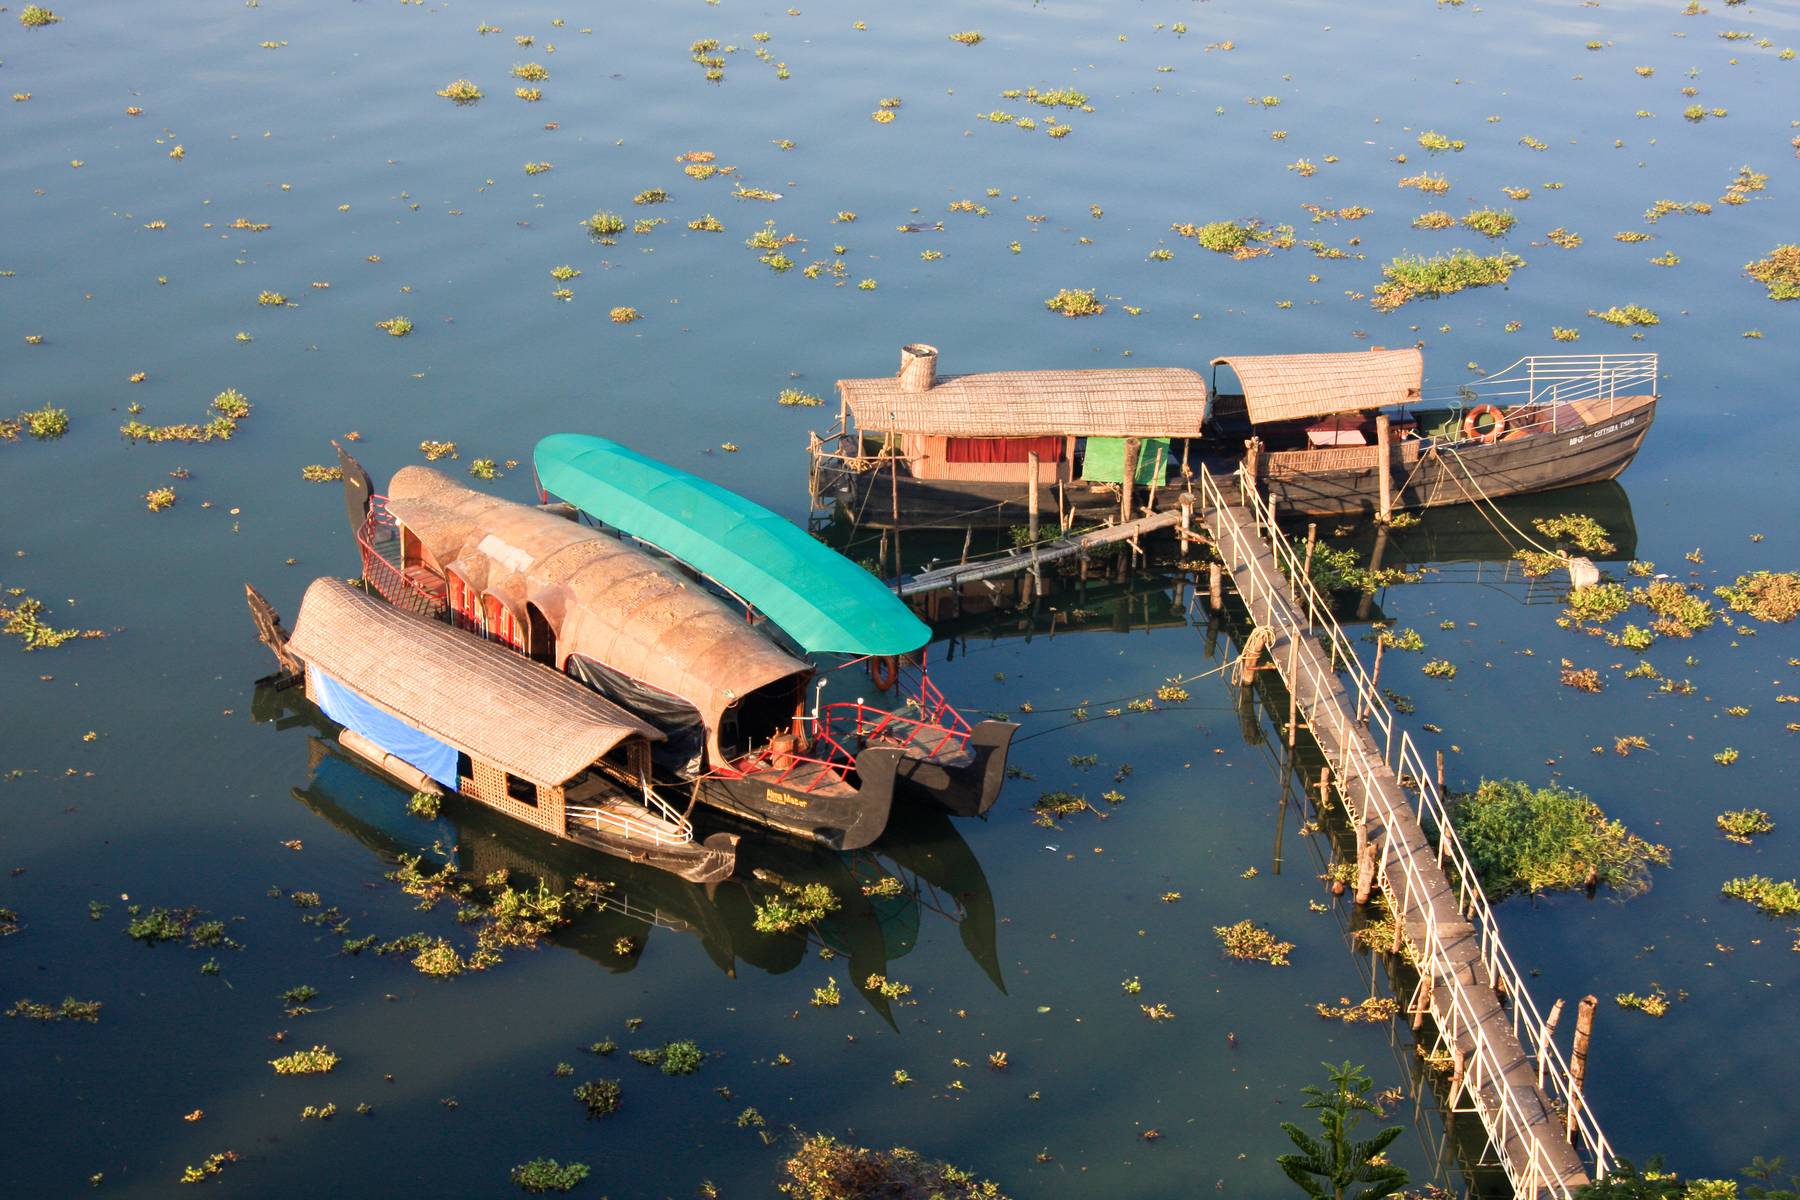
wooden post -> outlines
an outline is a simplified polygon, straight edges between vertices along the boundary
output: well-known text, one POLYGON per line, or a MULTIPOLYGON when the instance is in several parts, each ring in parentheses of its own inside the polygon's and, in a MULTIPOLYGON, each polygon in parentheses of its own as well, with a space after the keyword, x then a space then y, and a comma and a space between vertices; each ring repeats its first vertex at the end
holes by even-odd
POLYGON ((1317 805, 1317 811, 1321 813, 1325 811, 1329 804, 1330 768, 1322 765, 1319 772, 1319 780, 1317 786, 1319 793, 1319 799, 1317 805))
MULTIPOLYGON (((1436 752, 1436 783, 1439 796, 1443 797, 1445 786, 1445 759, 1443 750, 1439 748, 1436 752)), ((1560 1008, 1560 999, 1557 1004, 1560 1008)))
POLYGON ((1040 459, 1037 451, 1029 451, 1028 456, 1028 531, 1030 540, 1035 543, 1039 535, 1039 487, 1040 459))
POLYGON ((1140 448, 1140 440, 1135 437, 1126 437, 1124 444, 1124 461, 1122 474, 1120 512, 1119 519, 1122 524, 1132 519, 1135 478, 1140 448))
POLYGON ((1222 608, 1222 578, 1223 574, 1222 565, 1217 561, 1208 563, 1208 597, 1210 609, 1216 612, 1222 608))
POLYGON ((965 539, 963 545, 959 566, 967 565, 970 550, 972 542, 972 526, 965 527, 965 539))
POLYGON ((1592 1027, 1598 1000, 1590 993, 1579 1002, 1569 1069, 1569 1085, 1568 1108, 1565 1136, 1572 1139, 1576 1123, 1576 1116, 1584 1086, 1592 1027))
POLYGON ((1376 423, 1377 460, 1380 493, 1377 519, 1385 525, 1392 517, 1392 463, 1390 437, 1390 417, 1384 412, 1377 414, 1376 423))
POLYGON ((1541 1037, 1538 1042, 1536 1054, 1538 1061, 1538 1086, 1542 1090, 1548 1058, 1546 1049, 1553 1040, 1555 1030, 1564 1007, 1564 1000, 1559 996, 1554 1002, 1542 1028, 1541 1037))
POLYGON ((1159 485, 1162 481, 1164 473, 1164 448, 1159 444, 1155 457, 1148 487, 1148 496, 1146 510, 1146 514, 1155 513, 1156 493, 1159 485))
POLYGON ((1307 633, 1312 633, 1315 623, 1314 600, 1318 590, 1312 584, 1310 570, 1313 559, 1316 542, 1317 526, 1316 522, 1309 522, 1306 547, 1302 575, 1305 582, 1305 589, 1307 597, 1307 633))
POLYGON ((1245 442, 1244 470, 1250 484, 1254 485, 1260 475, 1260 454, 1262 444, 1259 437, 1253 437, 1245 442))
POLYGON ((899 581, 903 571, 903 561, 901 555, 898 498, 898 471, 899 455, 897 452, 891 461, 890 487, 891 511, 893 527, 894 574, 896 593, 898 595, 899 581))
POLYGON ((809 467, 809 511, 820 508, 818 492, 819 487, 821 442, 816 432, 809 430, 808 439, 809 467))
POLYGON ((1065 486, 1059 470, 1059 476, 1057 482, 1057 497, 1059 513, 1059 531, 1066 536, 1073 522, 1073 510, 1065 505, 1065 486))
POLYGON ((1379 839, 1369 838, 1366 832, 1366 822, 1359 822, 1358 828, 1359 856, 1356 882, 1355 899, 1359 905, 1366 904, 1369 900, 1377 874, 1376 870, 1378 843, 1379 839))
POLYGON ((1193 537, 1192 530, 1194 506, 1194 499, 1191 492, 1186 492, 1178 499, 1179 521, 1178 527, 1181 544, 1180 551, 1182 558, 1186 558, 1189 544, 1193 537))
POLYGON ((1425 1014, 1429 1011, 1433 994, 1435 976, 1427 972, 1421 978, 1410 1027, 1416 1031, 1421 1028, 1425 1014))
MULTIPOLYGON (((1378 573, 1383 564, 1387 547, 1388 529, 1387 524, 1378 524, 1369 569, 1371 575, 1378 573)), ((1369 619, 1373 603, 1373 592, 1363 592, 1359 599, 1356 617, 1360 622, 1369 619)))
POLYGON ((1466 1083, 1465 1076, 1466 1063, 1465 1054, 1459 1043, 1453 1040, 1451 1044, 1452 1062, 1452 1070, 1447 1108, 1453 1113, 1466 1083))
POLYGON ((1289 696, 1287 731, 1287 747, 1291 750, 1295 747, 1298 718, 1298 705, 1297 690, 1298 686, 1297 665, 1298 639, 1290 636, 1290 649, 1286 682, 1288 686, 1289 696))
POLYGON ((1372 715, 1375 699, 1379 692, 1379 679, 1385 642, 1378 637, 1376 643, 1376 648, 1367 697, 1359 697, 1359 719, 1366 715, 1372 715), (1362 702, 1366 700, 1366 709, 1362 702))

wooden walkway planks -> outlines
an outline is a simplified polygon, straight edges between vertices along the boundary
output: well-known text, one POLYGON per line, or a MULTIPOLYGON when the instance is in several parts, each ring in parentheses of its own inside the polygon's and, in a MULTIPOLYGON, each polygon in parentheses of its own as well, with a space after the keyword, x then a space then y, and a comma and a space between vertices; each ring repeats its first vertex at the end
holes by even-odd
MULTIPOLYGON (((1519 1195, 1565 1197, 1590 1178, 1572 1131, 1579 1133, 1604 1171, 1607 1149, 1504 948, 1471 872, 1459 871, 1455 884, 1444 868, 1445 843, 1452 843, 1451 863, 1466 863, 1452 834, 1434 847, 1416 812, 1435 800, 1434 824, 1446 828, 1440 800, 1405 737, 1397 754, 1391 715, 1357 662, 1347 689, 1338 670, 1355 662, 1355 653, 1308 582, 1299 600, 1264 529, 1273 523, 1261 501, 1236 476, 1202 477, 1200 515, 1255 625, 1267 631, 1269 659, 1295 698, 1295 708, 1331 765, 1340 797, 1379 851, 1378 880, 1417 955, 1422 987, 1414 1002, 1426 1006, 1453 1061, 1450 1109, 1477 1113, 1519 1195), (1575 1121, 1564 1116, 1571 1091, 1578 1111, 1575 1121), (1485 924, 1479 929, 1465 912, 1481 914, 1485 924), (1407 784, 1389 763, 1400 763, 1407 784)), ((1290 554, 1287 571, 1298 575, 1290 554)))
POLYGON ((1160 511, 1125 523, 1110 525, 1034 546, 1017 548, 1000 557, 979 562, 941 567, 901 580, 898 595, 908 597, 1037 568, 1049 563, 1121 542, 1133 541, 1142 534, 1176 525, 1183 515, 1178 511, 1160 511))

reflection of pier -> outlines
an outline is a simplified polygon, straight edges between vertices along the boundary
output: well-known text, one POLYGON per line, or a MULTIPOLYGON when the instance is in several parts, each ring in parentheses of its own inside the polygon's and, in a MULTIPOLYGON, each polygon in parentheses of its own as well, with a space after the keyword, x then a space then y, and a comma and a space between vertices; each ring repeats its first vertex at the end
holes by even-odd
POLYGON ((1432 1018, 1441 1048, 1452 1060, 1449 1109, 1477 1113, 1518 1195, 1567 1197, 1608 1165, 1609 1149, 1570 1069, 1504 946, 1494 917, 1423 761, 1279 530, 1266 503, 1246 477, 1201 474, 1199 512, 1253 624, 1243 667, 1251 668, 1264 652, 1288 689, 1290 726, 1304 723, 1328 763, 1328 785, 1357 824, 1359 894, 1380 885, 1396 915, 1394 950, 1403 939, 1415 947, 1420 981, 1409 1008, 1432 1018), (1438 833, 1435 845, 1424 829, 1427 823, 1438 833))

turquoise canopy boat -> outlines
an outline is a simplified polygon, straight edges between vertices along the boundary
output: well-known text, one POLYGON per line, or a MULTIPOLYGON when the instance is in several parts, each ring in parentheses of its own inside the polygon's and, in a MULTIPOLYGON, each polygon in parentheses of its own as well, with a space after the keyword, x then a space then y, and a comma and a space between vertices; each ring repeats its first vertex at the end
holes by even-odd
POLYGON ((929 641, 930 629, 874 576, 780 515, 712 483, 599 436, 562 433, 542 438, 534 450, 534 463, 540 487, 602 522, 683 562, 766 616, 808 652, 880 657, 913 653, 929 641))
POLYGON ((989 719, 970 725, 927 676, 924 651, 931 630, 874 576, 775 513, 719 486, 598 436, 564 433, 545 437, 534 448, 534 465, 544 499, 554 495, 605 525, 674 557, 760 613, 808 653, 850 656, 852 663, 866 659, 875 689, 891 694, 886 705, 844 700, 827 704, 805 719, 808 742, 844 759, 879 746, 902 750, 898 777, 903 786, 962 816, 985 814, 1001 790, 1014 723, 989 719))

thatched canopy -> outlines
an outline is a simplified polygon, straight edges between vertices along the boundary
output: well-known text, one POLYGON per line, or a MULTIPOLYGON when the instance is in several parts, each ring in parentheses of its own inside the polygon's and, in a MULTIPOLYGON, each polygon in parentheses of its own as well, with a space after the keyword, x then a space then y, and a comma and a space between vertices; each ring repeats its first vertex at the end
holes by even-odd
POLYGON ((1221 357, 1212 360, 1213 367, 1228 366, 1241 382, 1250 420, 1254 424, 1381 408, 1419 399, 1423 372, 1422 355, 1417 348, 1353 352, 1221 357))
POLYGON ((508 650, 382 602, 334 577, 323 577, 308 587, 288 646, 301 660, 396 718, 471 756, 542 786, 561 785, 628 738, 663 739, 652 726, 560 674, 508 650))
POLYGON ((412 466, 397 472, 390 485, 387 508, 416 537, 439 568, 457 572, 477 588, 496 593, 521 613, 526 602, 536 606, 556 632, 558 666, 574 652, 638 681, 688 701, 713 732, 725 710, 752 690, 811 669, 748 625, 744 617, 698 583, 645 551, 601 531, 543 510, 467 489, 432 469, 412 466))
POLYGON ((1139 368, 1131 369, 996 372, 939 377, 927 387, 918 387, 900 376, 841 380, 836 384, 860 428, 871 431, 974 437, 1020 437, 1068 434, 1080 436, 1198 436, 1205 415, 1207 390, 1203 376, 1187 368, 1139 368))

